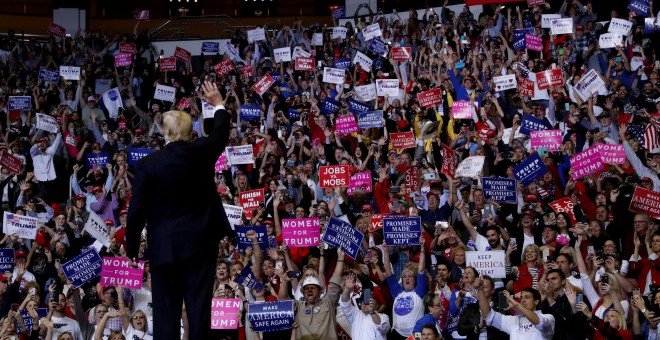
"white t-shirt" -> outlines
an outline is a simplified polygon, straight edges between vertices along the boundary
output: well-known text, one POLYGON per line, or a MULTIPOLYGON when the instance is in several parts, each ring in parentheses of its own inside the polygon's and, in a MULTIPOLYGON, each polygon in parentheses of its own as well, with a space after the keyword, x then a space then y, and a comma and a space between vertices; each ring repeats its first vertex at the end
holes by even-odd
POLYGON ((132 325, 129 324, 129 326, 127 330, 124 334, 126 338, 126 340, 153 340, 153 337, 150 335, 145 333, 145 332, 134 329, 132 325))
POLYGON ((77 321, 72 319, 68 317, 60 317, 52 316, 51 320, 54 326, 53 334, 53 338, 57 338, 62 333, 68 332, 72 335, 74 340, 83 340, 82 332, 77 321))
POLYGON ((542 314, 541 311, 535 311, 540 320, 539 324, 535 325, 531 323, 528 319, 522 316, 510 316, 504 315, 493 310, 489 314, 486 318, 487 325, 492 326, 510 335, 510 340, 551 340, 554 333, 555 323, 555 319, 553 315, 549 314, 542 314))

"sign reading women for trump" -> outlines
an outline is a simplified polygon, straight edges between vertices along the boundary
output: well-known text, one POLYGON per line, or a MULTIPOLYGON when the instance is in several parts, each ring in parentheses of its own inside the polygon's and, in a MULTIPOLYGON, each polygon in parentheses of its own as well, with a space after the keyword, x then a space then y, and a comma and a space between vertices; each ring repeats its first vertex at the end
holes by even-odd
POLYGON ((490 178, 484 177, 482 180, 484 198, 495 202, 504 203, 510 203, 514 204, 517 202, 516 187, 516 182, 514 179, 502 178, 490 178))
POLYGON ((314 247, 319 244, 320 236, 320 222, 318 217, 314 218, 308 218, 286 219, 282 219, 282 237, 285 244, 289 247, 295 248, 296 247, 314 247))
POLYGON ((351 134, 352 133, 360 131, 353 115, 349 113, 349 115, 340 116, 336 118, 335 126, 335 130, 338 136, 342 136, 351 134))
POLYGON ((350 223, 334 217, 331 217, 327 225, 326 231, 322 238, 324 242, 334 247, 342 249, 347 255, 353 259, 357 258, 358 251, 362 243, 364 235, 354 228, 350 223))
POLYGON ((211 317, 211 329, 237 329, 239 324, 238 319, 238 314, 243 304, 242 300, 239 298, 212 298, 211 317))
POLYGON ((590 174, 597 172, 603 169, 603 163, 601 159, 600 154, 597 147, 592 147, 575 155, 570 158, 570 166, 573 171, 571 177, 575 180, 579 179, 590 174))
POLYGON ((252 332, 270 332, 292 328, 294 323, 294 300, 281 301, 249 304, 248 309, 247 318, 250 323, 252 332))
POLYGON ((624 149, 622 144, 609 144, 599 143, 594 146, 598 149, 598 151, 601 159, 603 163, 608 164, 624 164, 626 157, 624 149))
POLYGON ((533 182, 535 179, 539 178, 545 174, 548 170, 538 153, 534 153, 528 157, 519 165, 514 168, 514 175, 517 180, 521 181, 522 185, 526 186, 533 182))
POLYGON ((4 211, 3 232, 9 235, 15 234, 19 237, 26 239, 30 239, 34 240, 36 238, 38 218, 34 217, 24 216, 4 211))
POLYGON ((372 193, 372 179, 370 171, 365 171, 357 173, 350 177, 350 182, 349 187, 347 190, 347 195, 353 195, 356 190, 360 190, 366 193, 372 193))
POLYGON ((421 227, 421 217, 417 216, 415 217, 405 217, 383 218, 383 231, 384 239, 387 245, 396 246, 415 245, 419 244, 419 240, 422 234, 421 227))
POLYGON ((541 147, 547 147, 549 151, 561 151, 562 141, 561 130, 542 130, 540 131, 530 131, 531 142, 530 140, 532 150, 541 147))
POLYGON ((452 115, 454 119, 472 119, 472 112, 469 101, 453 101, 452 108, 452 115))
POLYGON ((455 173, 455 177, 463 177, 476 178, 480 177, 483 167, 485 160, 485 156, 472 156, 464 159, 457 167, 455 173))
POLYGON ((489 251, 469 251, 465 252, 466 260, 466 265, 474 268, 478 271, 480 275, 488 275, 494 278, 506 278, 505 263, 505 252, 502 250, 491 250, 489 251))
POLYGON ((130 261, 126 258, 112 257, 103 257, 101 272, 101 285, 106 286, 114 286, 118 285, 125 288, 134 289, 139 289, 142 287, 144 268, 144 261, 139 261, 138 268, 133 268, 130 261))

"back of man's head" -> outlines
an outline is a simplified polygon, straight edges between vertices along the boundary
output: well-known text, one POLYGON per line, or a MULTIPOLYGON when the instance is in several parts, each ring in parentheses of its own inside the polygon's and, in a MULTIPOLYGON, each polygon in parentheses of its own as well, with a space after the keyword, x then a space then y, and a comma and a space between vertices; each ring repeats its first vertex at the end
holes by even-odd
POLYGON ((189 142, 192 136, 192 118, 188 113, 176 110, 164 112, 163 119, 163 134, 166 142, 182 141, 189 142))

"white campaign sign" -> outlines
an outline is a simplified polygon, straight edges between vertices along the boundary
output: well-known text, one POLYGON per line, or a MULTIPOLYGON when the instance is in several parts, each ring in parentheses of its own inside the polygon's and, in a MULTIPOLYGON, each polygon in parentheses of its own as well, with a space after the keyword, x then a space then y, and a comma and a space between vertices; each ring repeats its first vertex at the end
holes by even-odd
POLYGON ((311 45, 316 46, 323 46, 323 37, 322 33, 314 33, 311 40, 311 45))
POLYGON ((175 88, 170 86, 159 84, 158 83, 154 94, 154 99, 164 100, 165 101, 174 102, 175 98, 176 90, 175 88))
MULTIPOLYGON (((502 141, 506 144, 508 145, 509 144, 510 136, 512 132, 512 128, 507 128, 503 130, 502 141)), ((522 138, 522 136, 519 131, 520 128, 517 128, 514 135, 514 139, 522 138)))
POLYGON ((627 20, 623 19, 616 18, 612 18, 610 22, 610 26, 609 27, 608 32, 619 33, 623 35, 628 35, 630 34, 632 29, 633 23, 627 20))
POLYGON ((323 81, 324 82, 335 84, 344 84, 344 79, 345 71, 346 70, 333 68, 325 67, 324 66, 323 81))
POLYGON ((571 18, 567 18, 563 19, 556 19, 552 21, 552 25, 551 30, 552 34, 556 35, 563 34, 569 34, 573 33, 573 19, 571 18))
POLYGON ((378 96, 384 96, 386 95, 392 97, 399 95, 399 79, 377 79, 376 88, 378 96))
POLYGON ((374 24, 368 26, 363 29, 362 32, 365 41, 366 40, 370 40, 376 37, 382 36, 382 31, 378 23, 374 23, 374 24))
POLYGON ((280 48, 274 49, 274 55, 275 61, 276 63, 283 62, 287 62, 291 61, 291 49, 288 47, 282 47, 284 48, 280 48))
POLYGON ((60 66, 60 76, 61 76, 66 80, 80 80, 80 67, 74 66, 60 66))
POLYGON ((353 65, 358 65, 364 70, 370 73, 373 62, 373 60, 364 54, 358 51, 355 56, 353 60, 353 65))
POLYGON ((91 211, 89 213, 89 217, 83 229, 88 233, 94 238, 103 244, 104 246, 108 247, 110 246, 108 226, 105 223, 95 212, 91 211))
POLYGON ((334 39, 345 39, 348 31, 348 28, 340 26, 336 27, 333 27, 333 30, 331 38, 334 39))
POLYGON ((57 133, 58 129, 58 125, 57 120, 56 118, 45 114, 39 113, 37 113, 37 120, 36 127, 39 129, 53 133, 57 133))
POLYGON ((302 49, 302 47, 298 46, 297 45, 294 49, 292 57, 293 60, 298 59, 296 58, 300 56, 305 58, 309 58, 311 55, 310 53, 302 49))
POLYGON ((554 20, 561 19, 561 15, 559 14, 543 14, 542 17, 541 27, 544 28, 550 28, 552 27, 552 23, 554 20))
POLYGON ((505 261, 505 251, 501 250, 492 250, 490 251, 469 251, 465 252, 466 260, 466 265, 474 268, 478 271, 480 275, 487 275, 493 278, 506 278, 505 261))
POLYGON ((600 35, 599 40, 599 47, 602 48, 614 48, 617 46, 621 46, 622 44, 623 35, 622 34, 618 32, 613 32, 615 33, 605 33, 600 35))
POLYGON ((265 32, 263 28, 257 28, 252 30, 248 30, 248 43, 252 43, 256 41, 262 41, 266 40, 265 36, 265 32))
POLYGON ((518 88, 517 81, 514 73, 510 75, 501 76, 495 77, 493 78, 494 84, 497 91, 501 91, 518 88))
POLYGON ((605 83, 595 70, 591 69, 581 79, 575 86, 575 89, 583 94, 587 98, 595 92, 599 90, 600 88, 605 86, 605 83))
POLYGON ((227 204, 223 204, 224 209, 232 230, 235 230, 235 226, 240 225, 243 212, 243 208, 239 206, 231 205, 227 204))
POLYGON ((376 87, 374 83, 370 84, 369 84, 361 86, 355 86, 354 88, 359 101, 366 102, 376 99, 377 95, 376 87))
POLYGON ((206 101, 202 101, 202 108, 203 118, 214 118, 215 112, 215 107, 211 105, 207 102, 206 101))
POLYGON ((20 237, 24 239, 30 239, 34 240, 36 238, 38 223, 38 219, 35 217, 24 216, 4 211, 4 215, 3 232, 8 235, 15 234, 20 237))
POLYGON ((227 153, 228 163, 231 165, 250 164, 254 164, 253 149, 253 145, 249 144, 247 145, 232 147, 226 147, 227 153))
POLYGON ((485 160, 485 156, 474 156, 464 159, 457 167, 455 173, 456 177, 463 177, 476 178, 480 177, 483 167, 485 160))

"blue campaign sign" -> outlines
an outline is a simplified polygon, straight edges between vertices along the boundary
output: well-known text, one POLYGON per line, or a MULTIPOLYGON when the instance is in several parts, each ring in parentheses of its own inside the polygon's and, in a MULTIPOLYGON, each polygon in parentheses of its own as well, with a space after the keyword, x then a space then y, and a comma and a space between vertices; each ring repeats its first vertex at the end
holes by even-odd
POLYGON ((377 58, 373 60, 372 67, 375 70, 379 70, 383 69, 383 59, 379 58, 377 58))
POLYGON ((524 27, 527 28, 533 28, 532 22, 531 18, 527 17, 525 18, 524 19, 524 27))
POLYGON ((349 98, 348 103, 348 108, 349 112, 356 114, 357 114, 369 111, 372 109, 372 106, 361 102, 356 100, 352 98, 349 98))
POLYGON ((377 110, 375 111, 371 111, 360 113, 358 119, 358 128, 378 128, 383 126, 383 110, 377 110))
POLYGON ((517 202, 516 183, 515 179, 501 178, 491 178, 483 177, 482 182, 484 198, 488 200, 489 199, 495 202, 504 203, 511 203, 515 204, 517 202))
MULTIPOLYGON (((21 315, 24 321, 25 326, 29 333, 32 330, 34 323, 35 320, 31 317, 26 309, 21 309, 23 310, 20 310, 21 315)), ((47 316, 48 312, 47 313, 47 308, 36 308, 36 311, 39 317, 39 319, 44 318, 47 316)))
POLYGON ((644 25, 644 32, 647 33, 653 33, 655 30, 655 18, 645 18, 644 25))
POLYGON ((9 96, 8 107, 9 110, 20 110, 29 111, 31 108, 31 97, 29 96, 9 96))
POLYGON ((280 73, 278 72, 271 72, 270 75, 275 81, 274 86, 278 86, 280 85, 282 81, 282 77, 280 73))
POLYGON ((253 273, 251 266, 250 266, 244 268, 239 276, 234 279, 235 282, 242 285, 247 288, 256 290, 257 291, 261 291, 265 288, 263 284, 253 273))
POLYGON ((202 52, 207 53, 218 53, 219 51, 219 43, 217 42, 203 42, 202 48, 202 52))
POLYGON ((515 29, 514 32, 514 39, 513 46, 515 50, 525 50, 526 46, 526 37, 525 39, 526 34, 534 34, 534 28, 526 28, 524 29, 515 29))
POLYGON ((0 248, 0 275, 8 271, 12 272, 15 264, 14 249, 12 248, 0 248))
POLYGON ((526 186, 533 182, 535 179, 539 178, 545 174, 548 170, 538 153, 534 153, 528 157, 519 165, 514 168, 514 175, 517 180, 521 181, 522 185, 526 186))
POLYGON ((86 155, 86 159, 88 168, 92 169, 94 165, 98 165, 102 167, 105 167, 105 165, 110 163, 109 158, 109 154, 106 152, 101 152, 97 154, 94 154, 94 153, 86 155))
POLYGON ((244 250, 247 248, 252 248, 252 242, 246 235, 248 231, 252 230, 256 231, 258 242, 262 250, 265 251, 268 246, 268 238, 267 233, 266 226, 241 226, 235 228, 236 233, 238 242, 237 246, 239 250, 244 250))
POLYGON ((261 108, 260 106, 252 105, 241 105, 240 108, 240 119, 243 120, 257 120, 257 121, 261 119, 261 108))
POLYGON ((629 5, 627 8, 633 11, 638 15, 644 16, 648 16, 649 14, 653 15, 650 12, 650 5, 649 1, 643 0, 631 0, 629 5))
POLYGON ((387 245, 397 246, 414 245, 418 245, 420 237, 422 236, 421 226, 422 228, 421 217, 416 216, 414 217, 401 217, 383 218, 383 231, 384 239, 387 245))
POLYGON ((351 64, 351 60, 346 58, 344 58, 342 59, 334 60, 334 68, 347 70, 348 69, 350 68, 351 64))
POLYGON ((388 51, 388 45, 384 42, 378 38, 374 38, 376 39, 372 39, 368 49, 375 54, 378 55, 385 57, 387 55, 388 51))
POLYGON ((289 108, 287 114, 288 112, 288 118, 291 119, 299 119, 300 117, 300 113, 299 111, 292 108, 289 108))
POLYGON ((322 236, 323 241, 334 247, 342 249, 347 255, 353 259, 355 259, 361 246, 364 235, 357 230, 349 223, 335 217, 331 217, 330 221, 327 224, 326 232, 322 236))
POLYGON ((327 115, 336 114, 339 110, 341 106, 341 104, 337 101, 333 99, 328 97, 328 99, 327 97, 323 103, 322 102, 321 111, 322 113, 327 115))
POLYGON ((344 18, 346 13, 346 10, 344 6, 340 6, 332 10, 332 14, 334 15, 335 19, 344 18))
POLYGON ((542 120, 530 115, 523 115, 523 117, 520 128, 519 132, 524 134, 528 134, 532 131, 537 131, 546 130, 547 128, 542 120))
POLYGON ((59 80, 59 73, 58 71, 46 69, 45 67, 40 67, 38 78, 40 80, 44 81, 48 81, 52 83, 57 83, 59 80))
POLYGON ((130 148, 129 150, 128 157, 128 161, 129 165, 134 165, 138 162, 137 161, 146 156, 154 152, 155 150, 156 149, 142 148, 130 148))
POLYGON ((285 300, 283 301, 249 304, 247 316, 250 323, 252 331, 257 332, 269 332, 293 328, 294 319, 294 300, 285 300))
POLYGON ((94 248, 89 248, 81 254, 75 257, 61 266, 67 279, 73 283, 74 288, 77 288, 101 274, 102 259, 101 258, 94 248))

